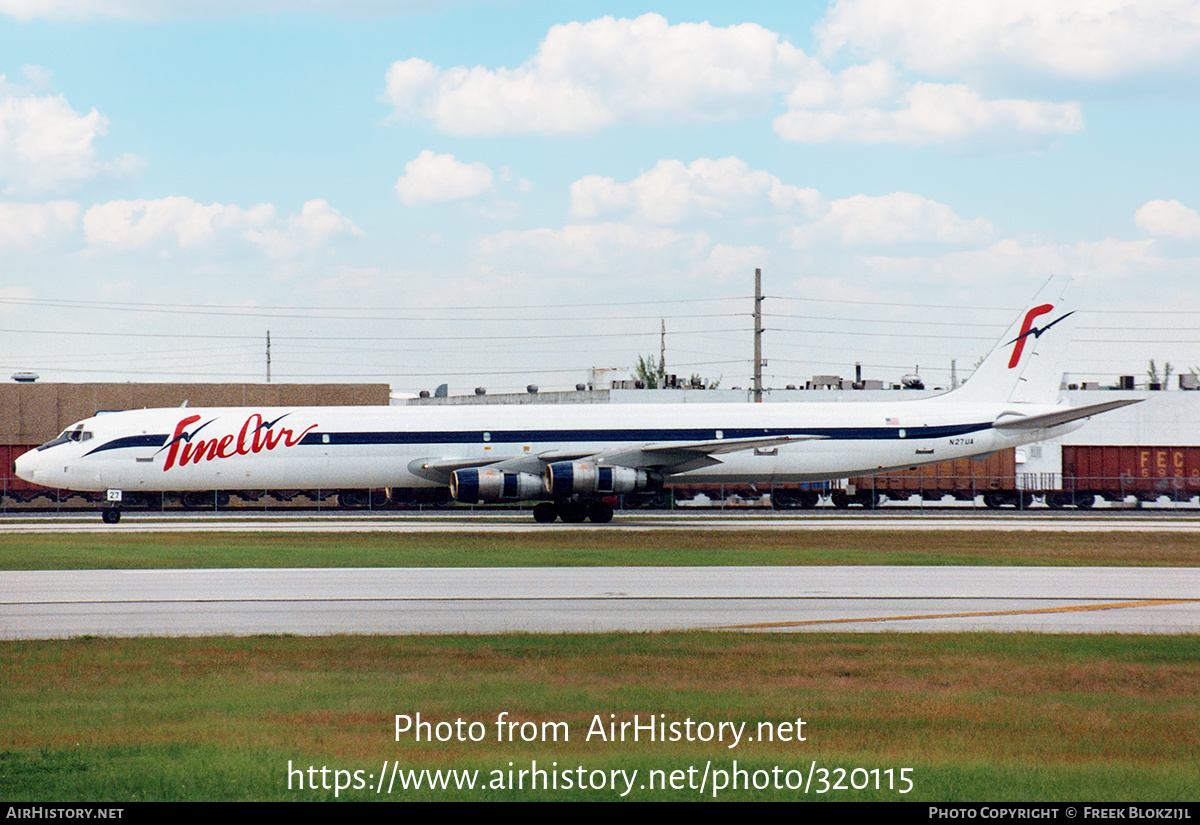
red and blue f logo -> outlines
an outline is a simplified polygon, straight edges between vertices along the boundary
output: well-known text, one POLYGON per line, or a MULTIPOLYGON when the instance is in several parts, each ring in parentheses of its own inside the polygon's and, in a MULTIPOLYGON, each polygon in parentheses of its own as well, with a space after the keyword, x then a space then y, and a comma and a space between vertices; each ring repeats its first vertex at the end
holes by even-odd
POLYGON ((1059 318, 1040 328, 1033 325, 1033 320, 1053 310, 1053 305, 1043 304, 1029 310, 1023 320, 1020 333, 1017 337, 1008 343, 1015 344, 1008 366, 1009 370, 1016 367, 1022 356, 1026 340, 1029 335, 1039 338, 1041 334, 1073 313, 1069 312, 1059 318))

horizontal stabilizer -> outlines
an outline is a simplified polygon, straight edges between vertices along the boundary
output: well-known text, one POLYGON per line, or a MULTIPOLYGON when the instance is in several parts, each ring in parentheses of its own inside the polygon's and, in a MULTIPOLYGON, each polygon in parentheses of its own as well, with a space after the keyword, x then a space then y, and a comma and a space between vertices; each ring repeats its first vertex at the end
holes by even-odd
POLYGON ((1023 430, 1053 427, 1140 402, 1145 399, 1131 399, 1127 398, 1079 407, 1066 408, 1059 411, 1029 416, 1009 412, 1001 415, 993 425, 998 430, 1023 430))

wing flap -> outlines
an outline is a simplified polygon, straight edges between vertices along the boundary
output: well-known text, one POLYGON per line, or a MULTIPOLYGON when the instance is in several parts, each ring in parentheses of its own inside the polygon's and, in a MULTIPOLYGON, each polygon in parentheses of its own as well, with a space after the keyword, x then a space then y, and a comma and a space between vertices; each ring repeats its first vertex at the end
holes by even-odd
POLYGON ((636 447, 602 452, 587 457, 600 463, 642 469, 653 469, 668 473, 676 473, 721 463, 716 456, 745 450, 777 446, 782 444, 826 438, 822 436, 788 435, 782 436, 707 440, 703 441, 652 443, 636 447))
POLYGON ((487 466, 513 471, 540 473, 547 464, 560 461, 590 460, 600 464, 676 472, 720 462, 714 456, 751 449, 777 446, 783 444, 825 438, 825 436, 787 435, 781 436, 707 440, 703 441, 654 443, 600 452, 560 450, 545 451, 536 455, 473 457, 428 457, 415 459, 408 464, 409 473, 437 483, 449 484, 451 473, 457 470, 487 466))
POLYGON ((724 439, 679 443, 648 444, 639 449, 644 452, 653 453, 685 452, 692 453, 701 453, 705 455, 717 455, 749 449, 776 446, 781 444, 826 438, 826 436, 804 435, 788 435, 769 437, 753 437, 734 439, 724 439))

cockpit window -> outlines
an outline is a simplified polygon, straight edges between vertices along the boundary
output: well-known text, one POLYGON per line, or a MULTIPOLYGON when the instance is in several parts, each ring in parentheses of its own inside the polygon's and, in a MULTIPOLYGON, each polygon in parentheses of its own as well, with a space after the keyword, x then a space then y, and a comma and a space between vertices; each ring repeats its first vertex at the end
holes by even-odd
POLYGON ((69 442, 71 440, 63 435, 61 435, 37 447, 38 452, 69 442))
POLYGON ((36 449, 40 451, 69 442, 81 442, 89 440, 93 437, 93 432, 82 429, 82 424, 64 431, 57 437, 45 443, 36 449))

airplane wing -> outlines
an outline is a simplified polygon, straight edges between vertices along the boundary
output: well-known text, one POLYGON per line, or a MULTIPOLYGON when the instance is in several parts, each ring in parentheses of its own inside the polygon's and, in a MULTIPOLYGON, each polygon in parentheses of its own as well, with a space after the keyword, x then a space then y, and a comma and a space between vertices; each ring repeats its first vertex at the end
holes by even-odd
POLYGON ((545 451, 536 455, 494 456, 466 458, 429 457, 416 459, 409 463, 408 470, 415 475, 443 484, 449 484, 451 474, 456 470, 485 467, 513 472, 542 473, 548 464, 561 461, 589 460, 598 464, 665 471, 669 473, 680 472, 720 462, 713 456, 750 449, 774 447, 782 444, 824 438, 820 436, 789 435, 757 438, 717 439, 701 441, 652 443, 602 452, 561 450, 545 451))
POLYGON ((746 450, 775 447, 784 444, 825 438, 825 436, 788 435, 769 437, 756 437, 683 442, 650 443, 638 447, 613 450, 582 456, 600 464, 630 467, 637 469, 652 469, 669 474, 688 471, 721 462, 714 456, 746 450))
POLYGON ((1068 408, 1058 411, 1029 416, 1013 412, 1007 412, 998 417, 993 426, 1000 430, 1021 430, 1045 428, 1062 424, 1140 402, 1145 399, 1121 399, 1085 406, 1068 408))
POLYGON ((451 474, 457 470, 491 465, 504 461, 506 457, 443 458, 435 457, 426 457, 412 460, 408 465, 409 472, 419 477, 442 484, 449 484, 451 474))

